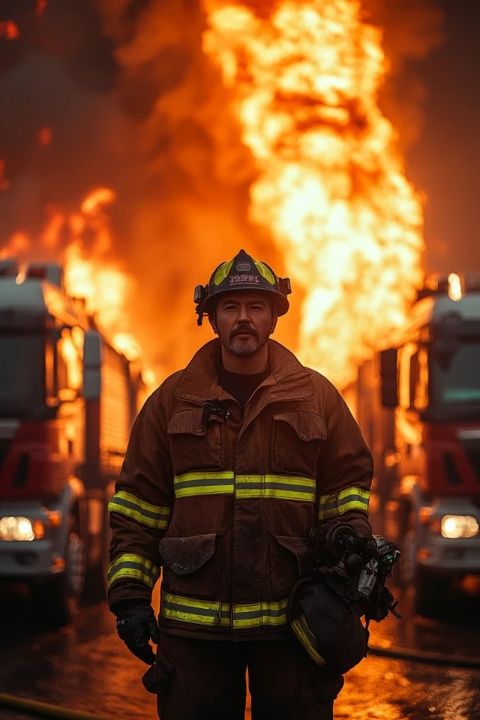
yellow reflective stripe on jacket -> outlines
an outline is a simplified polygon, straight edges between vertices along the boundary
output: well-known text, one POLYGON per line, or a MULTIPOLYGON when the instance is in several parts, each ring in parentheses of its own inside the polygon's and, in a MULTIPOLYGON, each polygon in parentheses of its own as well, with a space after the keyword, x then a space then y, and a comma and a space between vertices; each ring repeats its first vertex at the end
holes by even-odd
POLYGON ((157 506, 142 500, 129 492, 123 491, 119 491, 111 499, 108 506, 109 511, 125 515, 134 519, 140 523, 149 527, 159 529, 167 529, 170 513, 170 508, 163 506, 157 506))
POLYGON ((316 484, 314 479, 300 476, 292 476, 272 474, 262 475, 236 475, 235 494, 237 498, 249 498, 260 497, 299 501, 315 502, 315 490, 316 484))
POLYGON ((133 578, 141 581, 151 588, 153 588, 159 575, 159 568, 151 561, 136 554, 122 554, 109 565, 108 572, 108 587, 114 582, 122 578, 133 578))
POLYGON ((307 477, 272 474, 265 475, 249 474, 242 474, 236 475, 231 471, 216 472, 204 471, 193 471, 174 477, 175 494, 176 498, 216 494, 234 494, 238 499, 255 498, 272 498, 298 501, 315 502, 315 480, 307 477))
POLYGON ((255 628, 267 625, 283 625, 287 623, 287 615, 288 599, 278 601, 262 602, 243 604, 234 604, 232 607, 232 620, 234 629, 240 629, 255 628))
POLYGON ((370 492, 356 487, 349 487, 335 494, 321 496, 319 500, 319 519, 321 520, 338 516, 350 510, 364 511, 367 514, 370 495, 370 492))
POLYGON ((174 481, 175 498, 177 498, 201 495, 222 494, 233 494, 234 490, 234 475, 233 471, 194 471, 175 476, 174 481))
POLYGON ((230 626, 230 604, 205 600, 198 600, 182 596, 176 595, 162 591, 161 597, 160 614, 161 616, 183 622, 206 625, 226 626, 230 626))
POLYGON ((204 625, 209 625, 239 629, 247 629, 256 628, 267 625, 283 625, 287 623, 287 615, 288 599, 277 601, 240 604, 232 604, 213 601, 202 600, 176 595, 162 591, 160 613, 162 617, 182 622, 204 625))

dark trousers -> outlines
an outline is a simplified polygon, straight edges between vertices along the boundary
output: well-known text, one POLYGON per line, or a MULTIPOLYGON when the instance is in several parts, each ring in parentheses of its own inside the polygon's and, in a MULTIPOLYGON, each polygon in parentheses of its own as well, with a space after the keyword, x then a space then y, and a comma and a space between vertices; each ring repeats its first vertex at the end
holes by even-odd
POLYGON ((234 642, 209 641, 162 635, 158 649, 157 674, 158 711, 160 720, 244 720, 246 693, 246 672, 248 668, 248 682, 251 699, 252 720, 333 720, 333 701, 343 685, 343 678, 315 665, 294 638, 287 637, 283 640, 234 642))

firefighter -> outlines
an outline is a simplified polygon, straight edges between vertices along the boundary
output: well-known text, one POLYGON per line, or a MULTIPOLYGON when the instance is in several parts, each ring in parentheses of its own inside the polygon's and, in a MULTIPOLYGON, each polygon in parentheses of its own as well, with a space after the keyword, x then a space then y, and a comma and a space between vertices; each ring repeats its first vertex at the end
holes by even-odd
POLYGON ((132 653, 151 666, 144 675, 144 687, 157 694, 160 720, 239 720, 244 718, 247 668, 253 720, 331 720, 334 700, 344 681, 338 672, 314 662, 293 634, 287 619, 288 598, 299 578, 310 570, 313 560, 307 536, 314 525, 323 521, 345 523, 362 535, 369 535, 368 502, 373 467, 371 456, 358 427, 338 391, 323 375, 302 365, 290 351, 270 338, 279 317, 288 311, 289 280, 278 278, 270 267, 242 251, 214 271, 208 285, 195 288, 198 324, 206 314, 217 338, 202 346, 184 370, 172 374, 146 401, 132 429, 124 464, 110 505, 112 536, 109 576, 109 604, 117 619, 117 631, 132 653), (151 605, 151 592, 163 568, 158 623, 151 605))

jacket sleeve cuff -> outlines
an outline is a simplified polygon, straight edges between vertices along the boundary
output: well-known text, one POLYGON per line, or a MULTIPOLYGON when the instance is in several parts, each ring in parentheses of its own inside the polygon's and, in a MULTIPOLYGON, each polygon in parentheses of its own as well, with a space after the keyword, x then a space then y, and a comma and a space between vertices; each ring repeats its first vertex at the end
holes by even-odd
POLYGON ((350 527, 361 537, 372 537, 372 528, 366 515, 355 511, 349 511, 334 519, 331 519, 326 521, 330 527, 335 527, 339 525, 346 525, 350 527))
POLYGON ((142 608, 149 607, 148 601, 144 599, 129 599, 127 600, 119 601, 110 608, 112 613, 117 616, 127 613, 137 608, 142 608))
POLYGON ((151 590, 144 584, 140 582, 136 582, 132 581, 128 582, 123 582, 120 580, 113 583, 108 590, 108 603, 111 611, 115 613, 114 609, 119 603, 123 603, 126 601, 135 601, 142 602, 148 605, 151 605, 151 590))

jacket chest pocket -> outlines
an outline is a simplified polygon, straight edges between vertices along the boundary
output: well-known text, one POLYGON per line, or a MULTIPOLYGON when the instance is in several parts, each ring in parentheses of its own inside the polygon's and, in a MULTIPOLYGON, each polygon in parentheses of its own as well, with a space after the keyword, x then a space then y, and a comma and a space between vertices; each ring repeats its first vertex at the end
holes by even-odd
POLYGON ((325 445, 327 434, 326 421, 319 415, 313 412, 300 411, 296 412, 286 412, 273 415, 273 434, 271 448, 271 454, 272 470, 277 471, 286 471, 290 473, 297 473, 315 478, 318 458, 325 445))
POLYGON ((220 422, 210 420, 205 427, 202 421, 202 407, 190 409, 179 412, 171 418, 167 429, 174 474, 178 475, 188 471, 221 467, 221 435, 220 422))

